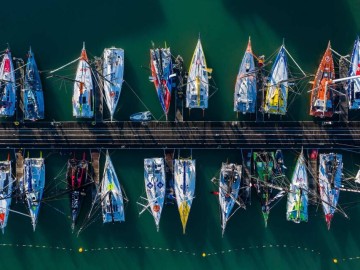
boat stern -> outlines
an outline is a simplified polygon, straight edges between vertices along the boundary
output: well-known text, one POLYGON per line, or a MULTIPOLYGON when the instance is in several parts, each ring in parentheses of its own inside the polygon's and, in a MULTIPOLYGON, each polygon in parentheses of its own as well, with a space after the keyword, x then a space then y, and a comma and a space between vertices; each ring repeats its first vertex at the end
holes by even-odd
POLYGON ((190 210, 190 205, 185 201, 179 205, 179 209, 180 217, 183 229, 183 233, 184 235, 186 231, 186 227, 190 210))
POLYGON ((268 220, 269 216, 269 212, 268 211, 264 211, 264 209, 262 212, 264 220, 265 228, 267 228, 268 220))
POLYGON ((330 230, 331 223, 332 217, 333 219, 333 214, 326 214, 325 217, 326 222, 328 230, 330 230))
POLYGON ((33 232, 35 232, 36 228, 36 223, 32 223, 33 228, 33 232))

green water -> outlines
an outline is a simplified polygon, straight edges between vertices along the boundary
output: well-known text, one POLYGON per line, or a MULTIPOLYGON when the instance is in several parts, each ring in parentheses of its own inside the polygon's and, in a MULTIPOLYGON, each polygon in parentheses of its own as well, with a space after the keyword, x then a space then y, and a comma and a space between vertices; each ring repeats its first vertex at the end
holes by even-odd
MULTIPOLYGON (((38 1, 34 3, 21 0, 3 6, 0 18, 1 44, 9 42, 14 56, 24 57, 30 44, 36 55, 39 68, 44 71, 56 68, 78 57, 84 40, 89 56, 101 55, 104 47, 117 46, 125 49, 125 79, 158 119, 163 115, 153 85, 148 81, 149 71, 141 66, 148 66, 151 41, 170 46, 174 55, 181 54, 187 66, 190 61, 200 32, 208 66, 214 68, 213 77, 219 89, 210 100, 205 120, 235 120, 236 116, 233 112, 233 91, 236 74, 250 34, 255 54, 270 56, 280 45, 284 37, 286 46, 304 70, 314 73, 330 38, 333 48, 343 54, 349 54, 360 25, 360 6, 356 0, 291 2, 282 0, 266 1, 206 0, 76 1, 38 1)), ((144 157, 163 156, 162 150, 119 150, 111 153, 117 172, 130 201, 126 209, 126 223, 103 225, 99 219, 78 237, 71 233, 67 196, 42 206, 37 229, 33 234, 29 218, 14 214, 10 215, 6 234, 0 237, 0 244, 29 245, 34 247, 0 246, 1 269, 100 269, 104 268, 129 269, 294 269, 358 269, 360 260, 341 260, 360 255, 358 225, 360 221, 360 208, 355 206, 346 209, 351 219, 347 220, 338 213, 334 218, 331 230, 327 231, 321 208, 310 208, 309 222, 305 224, 293 224, 285 220, 285 198, 271 212, 268 228, 264 228, 259 204, 254 195, 252 206, 246 211, 238 211, 230 221, 223 239, 221 235, 217 199, 208 192, 214 189, 209 179, 217 174, 223 161, 241 162, 240 152, 227 150, 194 151, 193 156, 197 161, 197 174, 196 195, 190 215, 186 235, 182 235, 181 224, 176 208, 172 206, 165 207, 160 224, 160 232, 156 232, 152 216, 146 213, 139 217, 136 202, 143 193, 143 161, 144 157), (81 254, 76 251, 80 246, 88 251, 81 254), (332 264, 332 258, 339 258, 339 265, 332 264), (213 255, 202 258, 202 252, 213 255)), ((72 120, 71 105, 72 84, 46 78, 44 73, 46 120, 72 120)), ((47 196, 64 188, 64 175, 60 173, 70 153, 44 152, 46 163, 47 196)), ((115 119, 127 121, 129 114, 146 109, 128 87, 124 86, 115 119)), ((284 120, 308 120, 308 95, 305 88, 303 94, 297 97, 284 120)), ((359 155, 343 152, 345 166, 350 173, 354 173, 359 162, 359 155)), ((295 162, 295 151, 284 151, 289 178, 295 162)), ((341 193, 340 204, 359 200, 356 196, 341 193)), ((187 119, 202 120, 202 112, 194 110, 187 119)), ((71 66, 62 71, 62 75, 73 76, 76 66, 71 66)), ((24 211, 24 205, 14 203, 14 210, 24 211)), ((349 118, 356 120, 360 116, 354 112, 349 118)), ((89 206, 84 206, 82 217, 89 206)), ((252 119, 241 116, 245 120, 252 119)))

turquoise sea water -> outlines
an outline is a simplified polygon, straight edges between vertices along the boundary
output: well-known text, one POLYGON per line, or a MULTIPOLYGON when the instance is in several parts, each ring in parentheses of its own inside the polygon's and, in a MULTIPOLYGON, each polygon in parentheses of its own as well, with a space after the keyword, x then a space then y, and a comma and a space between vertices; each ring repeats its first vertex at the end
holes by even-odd
MULTIPOLYGON (((360 265, 360 259, 348 260, 360 255, 358 227, 360 210, 358 206, 347 203, 359 200, 358 196, 341 193, 340 200, 351 219, 347 220, 338 213, 334 218, 331 230, 327 231, 321 208, 311 207, 309 223, 293 224, 285 220, 285 198, 271 212, 268 228, 264 228, 259 204, 254 195, 251 207, 247 211, 239 210, 230 221, 223 239, 221 235, 217 198, 208 193, 214 188, 209 180, 218 173, 222 161, 241 162, 241 153, 237 150, 192 151, 197 163, 196 195, 190 215, 186 235, 182 235, 181 225, 177 210, 173 205, 164 209, 160 225, 160 232, 156 232, 152 216, 146 213, 139 218, 136 202, 143 193, 143 161, 145 157, 162 156, 164 151, 160 150, 116 150, 111 154, 120 179, 129 198, 125 224, 102 225, 100 219, 78 236, 71 234, 67 196, 42 206, 37 229, 33 234, 29 218, 11 213, 5 235, 0 236, 1 269, 94 269, 98 268, 133 269, 303 269, 357 269, 360 265), (88 251, 81 253, 77 252, 80 246, 88 251), (332 263, 332 258, 338 258, 338 265, 332 263), (201 257, 203 252, 212 256, 201 257)), ((237 72, 250 34, 255 54, 270 56, 283 42, 304 70, 314 73, 330 38, 333 48, 342 54, 349 54, 360 25, 360 5, 356 0, 290 2, 281 0, 270 1, 202 0, 76 1, 38 1, 34 3, 22 0, 7 4, 0 17, 1 34, 0 41, 4 48, 9 42, 14 56, 24 58, 30 44, 35 54, 39 68, 43 71, 54 69, 78 57, 84 40, 89 56, 101 55, 104 47, 117 46, 125 49, 125 79, 158 119, 162 114, 152 83, 148 82, 149 71, 141 66, 148 66, 151 41, 170 46, 174 55, 181 54, 188 66, 200 32, 208 66, 214 68, 213 77, 219 89, 210 100, 204 120, 235 120, 236 116, 233 112, 233 90, 237 72)), ((72 84, 55 79, 47 79, 44 71, 45 107, 47 120, 72 121, 71 104, 72 84)), ((65 188, 61 171, 69 156, 67 152, 45 152, 47 188, 44 195, 49 196, 65 188)), ((127 121, 129 114, 146 109, 128 87, 124 86, 115 119, 127 121)), ((309 120, 308 95, 304 87, 303 94, 295 99, 285 120, 309 120)), ((343 152, 347 175, 356 173, 359 157, 356 153, 343 152)), ((289 178, 295 163, 295 150, 284 152, 289 178)), ((194 110, 187 119, 202 120, 202 112, 194 110)), ((62 71, 62 75, 74 76, 76 64, 62 71)), ((14 203, 14 210, 24 211, 24 205, 14 203)), ((360 114, 352 113, 349 118, 356 120, 360 114)), ((88 208, 85 204, 80 219, 84 217, 88 208)), ((38 151, 31 151, 32 156, 38 155, 38 151)), ((182 151, 183 155, 188 155, 190 151, 182 151)), ((78 158, 83 152, 77 151, 78 158)), ((8 153, 2 152, 4 159, 8 153)), ((252 119, 240 116, 244 120, 252 119)))

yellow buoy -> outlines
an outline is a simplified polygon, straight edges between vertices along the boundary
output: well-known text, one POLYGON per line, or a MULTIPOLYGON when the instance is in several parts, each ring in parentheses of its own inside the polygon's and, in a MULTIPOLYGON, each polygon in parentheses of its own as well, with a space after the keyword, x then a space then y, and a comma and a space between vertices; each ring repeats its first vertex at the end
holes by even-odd
POLYGON ((334 262, 335 264, 339 262, 338 261, 335 257, 333 260, 333 264, 334 262))
POLYGON ((78 253, 82 253, 83 252, 83 248, 81 246, 78 251, 80 252, 78 253))
POLYGON ((206 257, 206 253, 204 253, 206 252, 202 253, 202 257, 206 257))

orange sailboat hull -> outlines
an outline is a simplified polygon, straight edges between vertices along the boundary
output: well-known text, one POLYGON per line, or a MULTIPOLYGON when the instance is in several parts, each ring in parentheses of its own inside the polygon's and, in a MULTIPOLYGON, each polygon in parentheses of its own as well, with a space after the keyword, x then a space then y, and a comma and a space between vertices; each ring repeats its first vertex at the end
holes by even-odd
POLYGON ((330 42, 323 56, 319 66, 316 74, 311 92, 310 107, 310 115, 317 117, 332 117, 334 113, 334 106, 333 102, 334 98, 334 94, 330 87, 331 82, 335 77, 335 71, 330 42), (325 88, 327 84, 327 89, 325 88))

